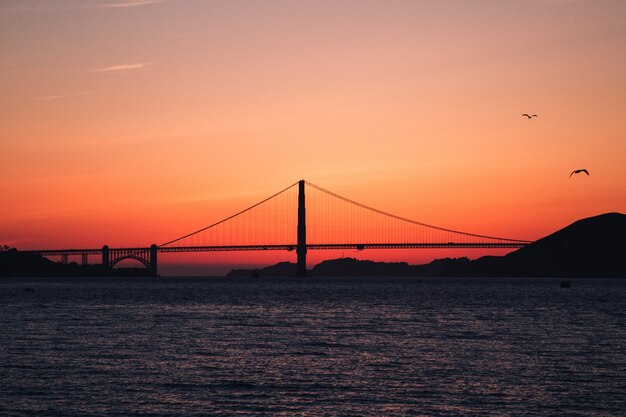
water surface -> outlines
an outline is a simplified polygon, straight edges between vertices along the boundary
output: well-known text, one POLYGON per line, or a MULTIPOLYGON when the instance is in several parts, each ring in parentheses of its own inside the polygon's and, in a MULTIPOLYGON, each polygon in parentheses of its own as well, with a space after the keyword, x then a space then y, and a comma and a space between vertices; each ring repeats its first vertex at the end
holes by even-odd
POLYGON ((571 280, 572 288, 560 288, 558 279, 364 279, 350 278, 264 279, 155 278, 1 279, 0 287, 0 416, 110 416, 301 415, 366 416, 397 415, 449 416, 460 415, 503 416, 620 416, 626 407, 626 280, 571 280))

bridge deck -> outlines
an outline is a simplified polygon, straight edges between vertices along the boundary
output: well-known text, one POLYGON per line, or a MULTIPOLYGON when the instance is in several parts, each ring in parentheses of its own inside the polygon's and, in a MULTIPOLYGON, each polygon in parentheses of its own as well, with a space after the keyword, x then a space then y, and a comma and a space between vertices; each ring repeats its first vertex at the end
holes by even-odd
MULTIPOLYGON (((355 250, 376 249, 452 249, 457 248, 461 249, 490 248, 513 249, 522 247, 528 244, 520 242, 490 243, 462 243, 448 242, 446 243, 375 243, 359 244, 351 243, 329 244, 307 244, 307 250, 314 250, 355 249, 355 250)), ((291 251, 296 250, 297 244, 280 244, 278 245, 255 245, 221 246, 195 246, 173 247, 159 247, 158 251, 164 253, 197 252, 238 251, 284 250, 291 251)), ((49 249, 20 251, 24 253, 35 253, 45 256, 76 255, 87 254, 102 254, 102 248, 97 249, 91 248, 86 249, 49 249)), ((150 249, 149 247, 137 247, 135 248, 109 248, 109 252, 120 251, 146 251, 150 249)))
MULTIPOLYGON (((528 244, 526 243, 514 243, 510 242, 502 243, 459 243, 450 242, 446 243, 379 243, 357 244, 353 243, 333 244, 306 244, 307 250, 322 250, 345 249, 365 250, 366 249, 422 249, 445 248, 498 248, 509 249, 520 248, 528 244)), ((197 246, 175 247, 160 247, 159 252, 199 252, 222 251, 237 251, 278 250, 284 250, 291 251, 296 249, 297 244, 287 244, 285 245, 261 245, 239 246, 197 246)))

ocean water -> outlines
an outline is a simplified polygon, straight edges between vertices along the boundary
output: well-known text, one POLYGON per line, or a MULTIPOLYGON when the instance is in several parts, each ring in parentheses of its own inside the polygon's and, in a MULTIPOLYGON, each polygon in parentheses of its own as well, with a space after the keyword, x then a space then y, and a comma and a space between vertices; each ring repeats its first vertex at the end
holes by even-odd
POLYGON ((463 416, 624 416, 626 408, 626 279, 571 280, 572 288, 560 288, 558 279, 363 279, 351 278, 263 279, 155 278, 1 279, 0 284, 0 416, 463 416))

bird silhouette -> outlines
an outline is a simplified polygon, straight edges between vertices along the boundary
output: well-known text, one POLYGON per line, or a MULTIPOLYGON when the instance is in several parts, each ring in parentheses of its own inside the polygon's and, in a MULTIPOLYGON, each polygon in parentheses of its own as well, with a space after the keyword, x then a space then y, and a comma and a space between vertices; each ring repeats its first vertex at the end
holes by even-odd
POLYGON ((569 177, 570 177, 575 174, 577 174, 583 172, 588 175, 589 175, 589 172, 585 169, 580 169, 572 171, 569 177))
POLYGON ((530 115, 525 113, 526 114, 522 114, 522 116, 524 116, 528 118, 529 119, 531 119, 533 117, 537 117, 537 115, 535 114, 530 115))

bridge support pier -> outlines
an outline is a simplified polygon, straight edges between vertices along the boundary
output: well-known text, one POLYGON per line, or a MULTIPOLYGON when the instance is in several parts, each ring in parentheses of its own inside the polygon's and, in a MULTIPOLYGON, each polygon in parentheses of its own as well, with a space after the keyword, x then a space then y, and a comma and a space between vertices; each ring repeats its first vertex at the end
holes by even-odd
POLYGON ((102 248, 102 265, 105 270, 107 270, 110 268, 109 253, 109 247, 106 245, 105 244, 102 248))
POLYGON ((155 276, 157 276, 157 258, 158 248, 156 244, 152 244, 150 248, 149 259, 149 265, 150 275, 155 276))
POLYGON ((306 238, 306 223, 305 200, 305 181, 300 179, 299 183, 298 206, 297 244, 296 252, 297 254, 297 262, 296 277, 307 277, 306 262, 306 255, 307 251, 306 238))

